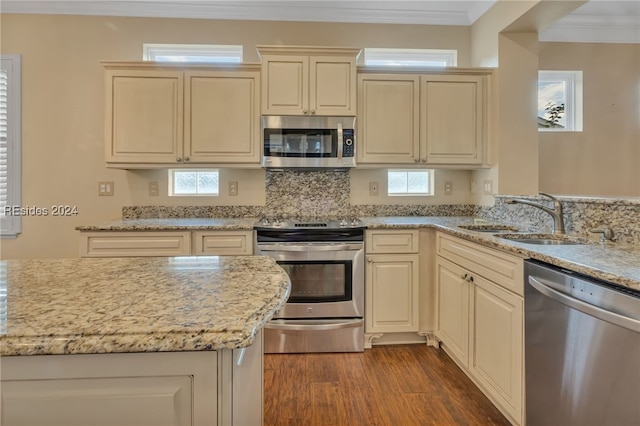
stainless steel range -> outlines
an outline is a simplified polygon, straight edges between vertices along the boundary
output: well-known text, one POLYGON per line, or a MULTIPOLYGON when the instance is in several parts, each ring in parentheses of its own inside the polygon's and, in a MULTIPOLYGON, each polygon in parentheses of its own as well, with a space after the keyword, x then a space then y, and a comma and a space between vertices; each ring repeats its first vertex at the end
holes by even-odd
POLYGON ((273 257, 288 273, 292 284, 290 296, 285 306, 265 328, 265 353, 337 352, 360 352, 364 350, 364 227, 359 220, 323 221, 295 221, 263 220, 255 225, 256 235, 255 254, 273 257))

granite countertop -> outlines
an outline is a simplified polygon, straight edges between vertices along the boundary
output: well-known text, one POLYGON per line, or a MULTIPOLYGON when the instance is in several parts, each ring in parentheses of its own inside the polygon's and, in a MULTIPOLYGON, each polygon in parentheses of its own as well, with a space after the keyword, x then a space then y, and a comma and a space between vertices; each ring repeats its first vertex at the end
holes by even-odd
MULTIPOLYGON (((640 247, 608 242, 604 244, 593 241, 584 245, 569 245, 547 246, 519 243, 495 237, 492 233, 472 231, 459 228, 459 225, 477 224, 477 219, 472 217, 446 216, 399 216, 395 217, 376 217, 362 218, 362 223, 371 229, 433 228, 491 247, 516 254, 524 258, 531 258, 640 291, 640 247)), ((219 218, 189 219, 183 218, 143 219, 116 220, 96 225, 76 227, 83 231, 192 230, 251 230, 258 219, 254 218, 229 219, 219 218)))
POLYGON ((0 260, 0 355, 26 355, 215 350, 247 347, 253 344, 257 331, 285 304, 290 288, 290 281, 285 271, 270 258, 261 256, 246 256, 230 257, 195 257, 28 260, 0 260))
POLYGON ((432 227, 462 238, 518 255, 524 258, 534 259, 613 283, 640 291, 640 247, 612 242, 601 243, 596 240, 577 245, 535 245, 511 241, 493 236, 494 233, 467 230, 459 227, 461 225, 469 225, 477 223, 476 219, 469 217, 379 217, 363 219, 363 223, 370 229, 400 229, 432 227))
POLYGON ((150 219, 137 219, 115 220, 103 222, 95 225, 87 225, 77 226, 75 230, 84 231, 147 231, 190 230, 252 230, 254 225, 259 219, 257 218, 152 218, 150 219))

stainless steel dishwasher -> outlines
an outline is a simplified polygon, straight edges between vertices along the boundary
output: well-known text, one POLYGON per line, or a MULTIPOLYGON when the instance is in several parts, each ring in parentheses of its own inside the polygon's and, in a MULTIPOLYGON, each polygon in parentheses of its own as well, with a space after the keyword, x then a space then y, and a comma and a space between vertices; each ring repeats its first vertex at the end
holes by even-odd
POLYGON ((640 424, 640 292, 612 285, 549 265, 533 261, 525 261, 525 338, 526 426, 552 425, 575 426, 636 426, 640 424))

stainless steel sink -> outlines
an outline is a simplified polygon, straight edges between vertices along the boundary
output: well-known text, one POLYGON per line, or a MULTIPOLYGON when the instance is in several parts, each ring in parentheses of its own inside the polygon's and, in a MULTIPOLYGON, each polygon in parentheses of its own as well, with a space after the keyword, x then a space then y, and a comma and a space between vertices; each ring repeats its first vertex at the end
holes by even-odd
POLYGON ((469 225, 459 225, 458 227, 462 229, 478 232, 486 232, 490 233, 505 232, 514 232, 519 231, 517 227, 509 225, 491 224, 471 224, 469 225))
POLYGON ((493 236, 500 238, 519 243, 539 245, 575 245, 586 244, 585 241, 562 234, 527 234, 523 233, 521 234, 515 233, 513 234, 496 234, 493 236))

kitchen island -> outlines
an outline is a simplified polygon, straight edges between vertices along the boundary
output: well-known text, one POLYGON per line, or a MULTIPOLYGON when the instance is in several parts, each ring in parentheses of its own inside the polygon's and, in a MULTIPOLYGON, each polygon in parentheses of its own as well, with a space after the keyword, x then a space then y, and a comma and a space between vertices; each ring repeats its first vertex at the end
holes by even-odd
POLYGON ((262 421, 262 327, 285 303, 291 286, 288 276, 272 259, 265 257, 196 257, 33 260, 9 260, 0 262, 0 369, 2 381, 2 424, 250 424, 262 421))

